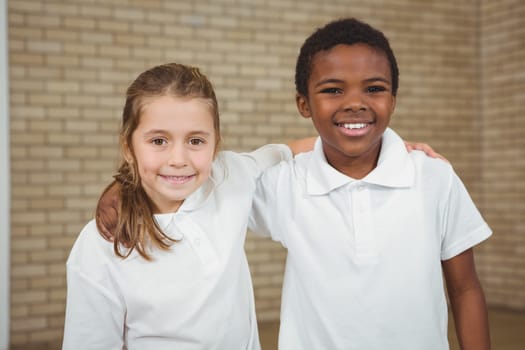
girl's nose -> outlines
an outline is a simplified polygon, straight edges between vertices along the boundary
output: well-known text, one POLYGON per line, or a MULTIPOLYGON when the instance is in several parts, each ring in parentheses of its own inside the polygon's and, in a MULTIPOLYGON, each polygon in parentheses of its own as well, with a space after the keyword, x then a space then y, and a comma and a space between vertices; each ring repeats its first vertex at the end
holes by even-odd
POLYGON ((171 166, 179 168, 187 166, 188 162, 187 151, 181 146, 174 146, 170 152, 170 156, 168 160, 168 165, 171 166))

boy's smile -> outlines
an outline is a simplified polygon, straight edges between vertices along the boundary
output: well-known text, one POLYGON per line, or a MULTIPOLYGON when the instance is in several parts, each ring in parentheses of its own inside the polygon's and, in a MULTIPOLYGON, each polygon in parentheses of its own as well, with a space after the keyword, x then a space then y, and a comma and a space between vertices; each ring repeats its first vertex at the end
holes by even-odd
POLYGON ((319 52, 313 57, 311 74, 308 81, 308 96, 297 95, 298 109, 304 117, 311 118, 322 140, 324 153, 329 163, 338 170, 354 178, 363 178, 375 167, 381 146, 382 134, 388 126, 395 106, 395 97, 392 93, 391 73, 388 59, 384 53, 366 44, 354 44, 352 45, 338 45, 328 50, 319 52))

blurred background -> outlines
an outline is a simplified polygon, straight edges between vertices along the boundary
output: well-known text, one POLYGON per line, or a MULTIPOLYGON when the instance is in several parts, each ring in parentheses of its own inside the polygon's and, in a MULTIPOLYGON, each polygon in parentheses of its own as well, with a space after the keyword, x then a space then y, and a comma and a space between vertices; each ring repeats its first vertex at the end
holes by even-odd
MULTIPOLYGON (((369 0, 363 1, 273 0, 1 0, 0 99, 1 158, 0 269, 0 349, 60 349, 66 292, 65 262, 79 230, 92 218, 99 194, 112 178, 118 159, 117 135, 125 89, 140 72, 154 65, 173 61, 199 66, 214 84, 220 103, 224 148, 245 152, 268 142, 279 142, 314 134, 310 121, 301 118, 295 108, 294 67, 300 45, 313 30, 329 21, 350 15, 365 21, 385 32, 397 57, 400 70, 400 87, 392 126, 407 140, 427 142, 450 160, 495 234, 476 249, 477 266, 490 310, 494 349, 521 349, 525 341, 525 137, 525 2, 518 0, 369 0)), ((257 311, 265 350, 275 349, 285 249, 273 242, 250 235, 246 243, 255 289, 257 311)))

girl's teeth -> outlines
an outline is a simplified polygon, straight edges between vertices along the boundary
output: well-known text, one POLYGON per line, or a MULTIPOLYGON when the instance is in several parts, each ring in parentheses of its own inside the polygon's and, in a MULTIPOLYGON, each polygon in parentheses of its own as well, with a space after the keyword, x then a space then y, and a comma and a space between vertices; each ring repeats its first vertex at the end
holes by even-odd
POLYGON ((347 124, 342 124, 343 127, 347 129, 359 129, 364 128, 368 125, 364 123, 349 123, 347 124))

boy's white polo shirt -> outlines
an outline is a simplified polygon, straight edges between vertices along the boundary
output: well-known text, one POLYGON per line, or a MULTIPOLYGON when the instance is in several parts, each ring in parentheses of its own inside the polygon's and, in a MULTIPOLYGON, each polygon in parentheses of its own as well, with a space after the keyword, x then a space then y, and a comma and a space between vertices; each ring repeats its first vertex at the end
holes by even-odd
POLYGON ((313 152, 299 155, 294 161, 284 162, 264 173, 259 180, 250 224, 253 231, 268 235, 282 243, 288 250, 281 308, 280 350, 355 349, 390 349, 417 350, 447 349, 447 308, 441 270, 441 260, 449 259, 487 238, 492 233, 474 205, 463 185, 450 166, 443 161, 426 157, 422 152, 407 153, 403 141, 390 128, 384 134, 378 166, 362 180, 354 180, 338 172, 327 163, 319 139, 313 152))
POLYGON ((81 232, 72 250, 67 263, 68 290, 63 349, 79 350, 86 349, 122 350, 125 342, 128 350, 223 350, 227 349, 260 350, 251 279, 244 248, 248 218, 257 178, 264 169, 292 156, 289 148, 283 145, 268 145, 250 153, 221 152, 213 165, 212 180, 206 183, 188 197, 176 213, 155 215, 157 222, 167 235, 178 240, 168 251, 152 250, 152 261, 146 261, 135 252, 125 259, 118 258, 113 251, 113 244, 104 240, 98 232, 94 220, 88 223, 81 232))

